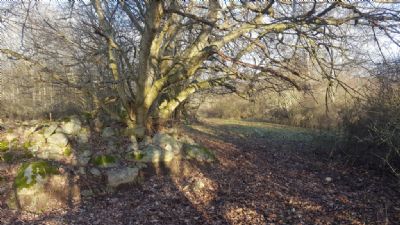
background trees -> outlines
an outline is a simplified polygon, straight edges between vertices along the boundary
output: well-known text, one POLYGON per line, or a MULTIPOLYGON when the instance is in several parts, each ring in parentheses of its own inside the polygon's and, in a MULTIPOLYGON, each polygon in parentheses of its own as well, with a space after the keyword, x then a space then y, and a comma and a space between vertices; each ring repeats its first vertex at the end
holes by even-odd
POLYGON ((400 87, 399 60, 391 61, 379 65, 375 68, 374 79, 369 85, 364 99, 356 102, 354 106, 347 108, 344 116, 343 127, 348 137, 347 144, 352 147, 347 149, 348 154, 356 157, 358 162, 369 165, 373 167, 388 167, 392 173, 399 177, 400 175, 400 141, 399 137, 400 133, 400 87))
POLYGON ((324 81, 327 85, 327 94, 338 86, 351 92, 351 87, 339 79, 339 71, 351 69, 355 64, 367 61, 369 57, 359 57, 355 48, 361 45, 360 41, 371 39, 378 43, 377 50, 387 57, 382 49, 383 43, 379 35, 385 35, 384 43, 398 41, 399 10, 393 5, 380 5, 368 3, 356 3, 352 4, 341 2, 300 4, 295 7, 284 2, 272 1, 245 1, 229 2, 213 0, 207 1, 160 1, 156 0, 140 1, 109 1, 93 0, 89 2, 75 1, 64 5, 60 3, 40 3, 32 1, 8 4, 3 11, 8 13, 1 21, 7 33, 2 38, 10 38, 9 34, 17 35, 17 40, 1 45, 0 52, 10 58, 24 61, 39 71, 34 75, 45 76, 42 80, 78 90, 80 96, 85 96, 94 113, 103 111, 115 118, 125 120, 128 125, 135 128, 137 137, 141 139, 169 119, 174 111, 194 93, 206 89, 221 87, 245 97, 265 89, 280 91, 292 88, 302 91, 309 91, 309 82, 313 80, 324 81))

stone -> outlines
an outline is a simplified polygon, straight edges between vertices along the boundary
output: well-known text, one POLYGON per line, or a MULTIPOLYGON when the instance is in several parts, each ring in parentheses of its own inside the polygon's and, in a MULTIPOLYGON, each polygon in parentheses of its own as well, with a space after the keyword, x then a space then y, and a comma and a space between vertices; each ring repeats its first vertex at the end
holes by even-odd
POLYGON ((171 136, 167 134, 161 133, 157 133, 153 138, 153 144, 157 146, 158 146, 166 151, 171 151, 175 153, 175 154, 179 154, 181 152, 182 144, 176 140, 176 139, 171 136))
POLYGON ((99 132, 100 132, 103 127, 104 124, 103 123, 99 118, 96 118, 94 121, 94 126, 96 131, 99 132))
POLYGON ((69 118, 61 124, 61 127, 64 133, 69 134, 69 135, 76 134, 81 130, 82 126, 82 124, 78 117, 74 116, 70 118, 69 118))
POLYGON ((174 152, 172 151, 168 151, 164 150, 157 146, 151 145, 149 145, 142 151, 143 155, 139 161, 146 162, 158 163, 161 162, 168 162, 172 161, 175 157, 176 156, 174 152))
POLYGON ((33 134, 35 132, 36 128, 37 127, 31 127, 29 128, 24 130, 23 137, 25 140, 29 138, 29 136, 33 134))
POLYGON ((127 152, 133 151, 137 151, 139 148, 139 146, 137 142, 135 137, 134 136, 130 138, 130 142, 127 147, 127 152))
POLYGON ((79 173, 82 175, 86 175, 86 171, 84 167, 79 167, 79 173))
POLYGON ((47 138, 53 134, 54 134, 56 130, 58 127, 58 125, 56 124, 51 124, 50 126, 43 128, 43 135, 46 139, 47 138))
POLYGON ((78 155, 77 160, 78 164, 84 166, 86 166, 89 162, 91 158, 91 152, 88 150, 83 151, 81 154, 78 155))
POLYGON ((325 180, 325 181, 329 183, 333 181, 334 180, 330 177, 326 177, 325 180))
POLYGON ((82 128, 76 136, 76 139, 79 144, 87 144, 89 141, 90 135, 90 131, 86 128, 82 128))
POLYGON ((143 151, 139 150, 134 150, 126 153, 124 158, 127 160, 129 160, 140 161, 144 156, 144 155, 143 151))
POLYGON ((196 145, 184 144, 183 149, 184 152, 187 159, 194 159, 200 162, 212 162, 216 160, 216 158, 214 154, 208 149, 202 146, 196 145))
POLYGON ((90 171, 91 174, 97 177, 101 176, 101 171, 99 169, 95 168, 91 168, 90 171))
POLYGON ((133 183, 137 178, 139 173, 139 169, 134 167, 126 167, 128 168, 116 169, 112 169, 114 170, 107 171, 107 177, 108 185, 112 187, 118 187, 119 185, 124 184, 133 183))
POLYGON ((147 146, 152 144, 152 138, 149 136, 145 136, 138 144, 139 149, 142 149, 146 147, 147 146))
POLYGON ((67 154, 65 154, 67 150, 68 151, 69 146, 66 146, 62 147, 58 145, 50 144, 48 142, 48 144, 41 146, 39 150, 36 154, 37 157, 43 159, 62 160, 67 158, 70 156, 67 154))
POLYGON ((110 127, 105 127, 102 132, 101 136, 104 138, 108 138, 111 137, 115 135, 115 131, 110 127))
POLYGON ((55 133, 47 138, 47 143, 51 145, 56 145, 61 147, 65 147, 68 143, 68 139, 66 135, 62 133, 55 133))
POLYGON ((5 135, 5 139, 9 142, 13 142, 11 141, 17 140, 18 136, 16 134, 12 133, 8 133, 5 135))
POLYGON ((30 134, 29 140, 32 144, 32 145, 36 146, 40 146, 44 144, 45 142, 46 144, 46 140, 45 137, 41 134, 36 132, 31 135, 30 134))
POLYGON ((92 154, 93 153, 89 150, 84 150, 81 155, 85 157, 90 157, 92 154))
POLYGON ((73 201, 80 201, 79 187, 75 184, 71 184, 69 176, 67 173, 61 174, 58 168, 44 161, 35 161, 37 162, 25 163, 19 169, 16 177, 14 183, 16 189, 8 199, 7 203, 10 208, 17 209, 19 205, 22 210, 39 213, 55 210, 66 207, 73 201))
POLYGON ((87 190, 83 190, 81 191, 81 195, 85 197, 90 197, 94 195, 93 191, 89 189, 87 190))
POLYGON ((195 145, 196 143, 193 139, 186 135, 180 135, 176 137, 177 141, 178 141, 182 143, 190 144, 191 145, 195 145))

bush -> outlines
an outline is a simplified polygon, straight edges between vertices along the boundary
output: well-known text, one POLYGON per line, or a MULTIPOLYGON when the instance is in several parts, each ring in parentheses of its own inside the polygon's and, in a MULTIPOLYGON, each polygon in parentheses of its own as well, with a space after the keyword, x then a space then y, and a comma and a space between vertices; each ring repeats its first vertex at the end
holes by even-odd
POLYGON ((359 102, 353 107, 344 112, 343 117, 343 128, 347 135, 347 152, 356 159, 361 162, 370 166, 382 168, 383 167, 387 168, 394 174, 400 177, 400 85, 400 76, 397 75, 393 76, 393 73, 387 74, 387 69, 376 74, 375 85, 369 87, 369 93, 365 100, 359 102), (370 87, 376 87, 375 89, 370 87))

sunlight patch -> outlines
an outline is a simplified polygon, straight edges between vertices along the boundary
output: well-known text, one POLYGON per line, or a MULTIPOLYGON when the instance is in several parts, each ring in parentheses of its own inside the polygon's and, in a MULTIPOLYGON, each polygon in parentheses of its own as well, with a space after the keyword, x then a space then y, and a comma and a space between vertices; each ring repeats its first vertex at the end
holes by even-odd
POLYGON ((225 214, 224 216, 228 223, 231 224, 266 224, 266 221, 263 215, 259 213, 254 209, 249 208, 245 207, 233 206, 234 205, 226 207, 225 214))

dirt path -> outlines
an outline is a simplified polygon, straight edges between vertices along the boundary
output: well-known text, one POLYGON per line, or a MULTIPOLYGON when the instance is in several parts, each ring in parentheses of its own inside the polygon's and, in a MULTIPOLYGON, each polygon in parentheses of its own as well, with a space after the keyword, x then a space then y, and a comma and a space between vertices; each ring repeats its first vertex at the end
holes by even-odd
MULTIPOLYGON (((214 150, 219 162, 212 165, 192 164, 190 171, 177 176, 154 176, 144 181, 143 185, 129 187, 112 194, 107 194, 93 198, 85 198, 82 204, 68 211, 36 216, 29 214, 21 214, 3 209, 1 216, 7 215, 9 224, 400 224, 400 198, 398 186, 391 181, 370 171, 352 168, 326 159, 323 153, 318 155, 311 151, 313 136, 307 131, 256 123, 245 123, 233 121, 208 120, 205 124, 197 125, 187 129, 197 141, 214 150)), ((320 148, 330 148, 321 144, 320 148)))

